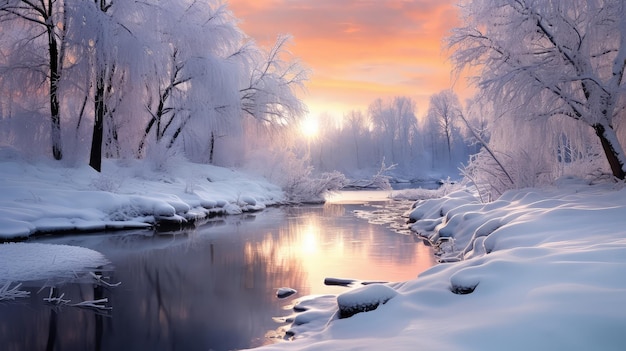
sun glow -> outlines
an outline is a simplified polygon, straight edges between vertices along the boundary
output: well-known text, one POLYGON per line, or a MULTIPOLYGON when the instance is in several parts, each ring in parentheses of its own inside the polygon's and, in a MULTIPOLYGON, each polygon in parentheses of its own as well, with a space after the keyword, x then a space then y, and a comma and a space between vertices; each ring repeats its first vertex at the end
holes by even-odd
POLYGON ((318 134, 319 128, 318 121, 317 119, 310 116, 307 116, 301 123, 300 127, 302 134, 306 137, 310 139, 315 138, 318 134))

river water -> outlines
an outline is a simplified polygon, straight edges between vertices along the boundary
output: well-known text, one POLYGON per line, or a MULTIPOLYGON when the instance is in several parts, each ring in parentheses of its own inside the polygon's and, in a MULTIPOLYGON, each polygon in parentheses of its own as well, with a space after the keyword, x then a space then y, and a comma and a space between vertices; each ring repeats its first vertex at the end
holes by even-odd
POLYGON ((54 292, 72 301, 83 301, 106 297, 112 310, 101 311, 67 306, 55 307, 43 302, 50 292, 41 281, 26 284, 32 296, 15 302, 0 303, 0 344, 3 350, 229 350, 253 347, 280 341, 280 317, 291 314, 288 309, 295 299, 311 294, 337 294, 347 291, 347 287, 323 285, 326 277, 378 281, 403 281, 411 279, 435 263, 431 250, 411 235, 398 233, 404 226, 400 214, 408 209, 410 203, 392 202, 384 198, 385 192, 343 192, 325 205, 273 208, 252 215, 232 216, 184 233, 154 235, 150 232, 111 233, 35 239, 39 242, 76 245, 100 251, 112 262, 110 269, 103 273, 113 282, 122 282, 118 287, 104 288, 77 282, 62 285, 54 292), (294 288, 298 293, 284 299, 277 298, 276 291, 282 287, 294 288))

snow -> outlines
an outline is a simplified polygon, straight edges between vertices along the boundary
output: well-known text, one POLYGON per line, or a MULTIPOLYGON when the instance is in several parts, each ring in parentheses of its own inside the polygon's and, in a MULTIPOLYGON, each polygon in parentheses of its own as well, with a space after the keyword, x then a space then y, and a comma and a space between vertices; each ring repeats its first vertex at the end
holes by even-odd
POLYGON ((421 237, 431 239, 444 261, 421 274, 417 279, 405 282, 369 285, 335 296, 308 297, 294 307, 293 323, 287 334, 294 339, 267 346, 262 350, 322 350, 335 349, 368 350, 388 349, 461 350, 622 350, 626 344, 626 230, 626 189, 610 184, 588 186, 578 180, 564 178, 551 188, 508 191, 496 202, 483 204, 468 190, 453 192, 442 198, 419 201, 411 212, 412 226, 421 237), (359 296, 367 300, 387 299, 390 288, 396 295, 373 310, 342 319, 337 316, 338 304, 347 299, 351 302, 359 301, 359 296))
POLYGON ((166 171, 151 170, 149 162, 133 160, 104 160, 102 173, 98 173, 86 165, 70 167, 54 161, 40 160, 28 162, 12 153, 0 150, 0 238, 11 239, 27 237, 36 233, 67 231, 96 231, 113 229, 150 228, 159 222, 180 223, 202 219, 217 214, 237 214, 247 211, 256 211, 283 201, 284 195, 280 188, 262 179, 252 177, 229 169, 181 161, 166 171))
POLYGON ((75 246, 34 243, 6 243, 0 245, 0 285, 15 282, 53 279, 69 279, 74 278, 80 273, 95 269, 110 262, 99 252, 89 249, 75 246))
POLYGON ((337 297, 337 303, 339 310, 339 318, 348 318, 358 313, 371 311, 376 309, 379 305, 387 303, 390 299, 397 295, 396 291, 388 286, 381 284, 370 284, 347 292, 342 294, 337 297))
MULTIPOLYGON (((341 295, 307 296, 294 301, 294 314, 285 318, 291 325, 287 333, 293 340, 265 346, 265 350, 391 349, 462 350, 591 350, 622 350, 626 342, 626 201, 626 189, 616 184, 589 185, 576 179, 562 178, 551 188, 514 190, 504 193, 497 201, 482 204, 470 188, 450 189, 440 196, 418 201, 408 214, 414 235, 434 245, 442 262, 410 281, 362 284, 356 277, 341 295), (365 308, 347 318, 340 318, 339 306, 357 307, 366 304, 365 308)), ((150 227, 160 220, 187 221, 205 217, 215 213, 233 214, 257 210, 282 201, 284 195, 280 189, 264 181, 227 169, 203 165, 188 164, 167 172, 153 172, 139 161, 105 161, 103 174, 97 174, 86 166, 69 167, 47 162, 28 162, 18 159, 0 157, 0 237, 9 239, 41 232, 64 230, 97 230, 112 228, 150 227)), ((106 258, 95 251, 73 246, 27 243, 0 244, 0 288, 10 290, 10 282, 70 277, 108 263, 106 258)))

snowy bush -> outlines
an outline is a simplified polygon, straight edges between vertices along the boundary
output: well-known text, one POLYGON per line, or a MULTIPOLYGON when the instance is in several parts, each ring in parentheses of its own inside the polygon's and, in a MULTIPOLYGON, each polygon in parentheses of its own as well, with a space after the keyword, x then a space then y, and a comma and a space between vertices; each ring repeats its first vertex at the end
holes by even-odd
POLYGON ((182 150, 176 147, 168 147, 162 143, 157 143, 149 148, 146 154, 145 161, 152 171, 162 173, 170 174, 175 170, 181 167, 187 161, 182 150))
POLYGON ((514 188, 515 185, 513 180, 507 172, 505 167, 500 165, 484 148, 479 153, 471 156, 468 165, 463 168, 462 172, 465 177, 466 182, 474 186, 479 195, 482 202, 490 202, 497 198, 506 190, 514 188))
POLYGON ((312 168, 308 168, 305 172, 295 175, 287 180, 287 184, 284 187, 288 200, 296 203, 317 202, 324 202, 324 195, 339 190, 347 184, 347 180, 341 172, 336 171, 323 173, 317 178, 312 175, 312 168))
POLYGON ((388 175, 388 172, 394 169, 398 165, 394 164, 388 166, 385 164, 385 160, 383 159, 381 166, 379 170, 372 178, 372 186, 378 189, 385 190, 390 190, 391 188, 390 182, 391 176, 388 175))
POLYGON ((109 192, 113 192, 113 193, 117 192, 121 185, 122 181, 119 177, 107 174, 99 173, 97 177, 92 179, 91 183, 91 187, 97 190, 109 192))
POLYGON ((392 178, 388 173, 392 170, 396 168, 397 164, 393 164, 387 167, 384 157, 381 163, 381 165, 379 169, 370 179, 354 180, 345 185, 350 188, 371 188, 383 190, 391 190, 392 188, 390 182, 392 178))
POLYGON ((346 186, 348 182, 344 174, 338 171, 328 172, 315 176, 313 167, 308 164, 308 160, 297 156, 294 152, 283 149, 273 149, 260 152, 254 154, 252 158, 248 162, 247 169, 259 173, 265 177, 270 181, 278 185, 285 191, 287 200, 294 203, 323 202, 326 194, 330 192, 338 190, 346 186))
POLYGON ((591 182, 611 178, 606 172, 606 161, 600 158, 590 156, 564 162, 551 161, 523 150, 514 150, 507 153, 496 153, 497 161, 483 148, 478 154, 471 156, 469 163, 462 171, 465 178, 465 183, 475 188, 482 202, 490 202, 497 199, 507 190, 539 187, 543 187, 553 184, 555 180, 564 175, 575 175, 591 182))

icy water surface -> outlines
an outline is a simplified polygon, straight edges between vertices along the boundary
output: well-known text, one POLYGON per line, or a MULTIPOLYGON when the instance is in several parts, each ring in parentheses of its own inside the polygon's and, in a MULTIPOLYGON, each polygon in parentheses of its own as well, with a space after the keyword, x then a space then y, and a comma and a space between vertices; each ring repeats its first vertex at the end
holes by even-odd
POLYGON ((120 286, 109 288, 95 287, 91 284, 72 283, 61 285, 56 293, 73 302, 106 298, 112 310, 97 311, 70 306, 54 307, 42 302, 49 294, 50 288, 41 289, 42 282, 30 284, 31 297, 14 302, 0 302, 0 343, 2 350, 227 350, 247 348, 280 341, 273 331, 281 326, 276 320, 291 313, 286 309, 293 299, 312 294, 335 294, 347 291, 345 287, 323 285, 326 277, 382 281, 403 281, 415 278, 418 274, 434 264, 432 252, 413 236, 398 234, 388 226, 403 226, 398 217, 410 204, 384 203, 386 194, 379 192, 343 193, 326 205, 268 209, 260 213, 229 218, 187 233, 172 235, 155 235, 145 232, 117 234, 99 234, 36 239, 38 242, 59 243, 86 247, 100 251, 112 262, 111 271, 103 273, 113 282, 121 282, 120 286), (282 287, 297 289, 296 294, 284 299, 277 299, 276 290, 282 287))

